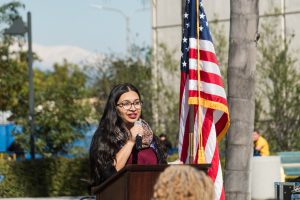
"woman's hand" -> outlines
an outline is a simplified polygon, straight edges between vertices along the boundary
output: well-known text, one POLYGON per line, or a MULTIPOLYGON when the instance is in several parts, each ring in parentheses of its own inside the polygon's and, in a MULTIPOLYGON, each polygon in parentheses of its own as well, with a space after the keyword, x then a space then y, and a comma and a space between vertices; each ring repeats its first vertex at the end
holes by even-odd
POLYGON ((142 136, 143 134, 143 129, 142 125, 136 124, 129 130, 130 132, 130 134, 129 139, 126 144, 122 147, 116 155, 116 161, 114 164, 117 171, 118 171, 124 167, 125 166, 128 159, 129 158, 136 141, 136 136, 138 135, 142 136))
POLYGON ((135 124, 130 130, 131 135, 130 137, 130 141, 134 142, 135 144, 136 138, 137 135, 143 136, 144 129, 143 129, 142 125, 138 124, 135 124))

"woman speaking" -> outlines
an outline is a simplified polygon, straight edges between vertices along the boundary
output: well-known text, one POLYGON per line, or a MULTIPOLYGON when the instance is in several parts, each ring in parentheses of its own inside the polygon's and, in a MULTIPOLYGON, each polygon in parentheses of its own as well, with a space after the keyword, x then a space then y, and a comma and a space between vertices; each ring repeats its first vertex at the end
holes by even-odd
POLYGON ((140 94, 136 87, 128 83, 123 84, 119 84, 112 89, 109 96, 101 119, 98 127, 92 139, 90 150, 90 157, 91 177, 92 185, 97 185, 101 183, 128 164, 141 164, 145 165, 166 164, 166 156, 161 148, 159 144, 159 140, 153 133, 150 127, 146 121, 142 119, 141 115, 142 111, 142 102, 140 94), (140 136, 141 141, 137 140, 140 136))

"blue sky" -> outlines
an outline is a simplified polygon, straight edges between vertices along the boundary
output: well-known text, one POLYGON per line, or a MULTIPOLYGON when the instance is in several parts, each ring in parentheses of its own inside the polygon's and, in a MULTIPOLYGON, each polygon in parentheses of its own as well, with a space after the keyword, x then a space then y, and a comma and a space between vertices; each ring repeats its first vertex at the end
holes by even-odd
POLYGON ((27 7, 22 11, 24 21, 26 21, 26 12, 30 11, 32 15, 32 23, 33 43, 49 46, 69 45, 100 53, 111 53, 124 54, 126 51, 126 29, 124 17, 117 13, 105 10, 99 10, 90 6, 92 4, 97 4, 122 10, 126 15, 130 16, 131 40, 137 44, 142 45, 150 45, 151 41, 151 11, 149 1, 143 0, 20 0, 27 7), (135 10, 145 8, 146 10, 137 12, 135 10))

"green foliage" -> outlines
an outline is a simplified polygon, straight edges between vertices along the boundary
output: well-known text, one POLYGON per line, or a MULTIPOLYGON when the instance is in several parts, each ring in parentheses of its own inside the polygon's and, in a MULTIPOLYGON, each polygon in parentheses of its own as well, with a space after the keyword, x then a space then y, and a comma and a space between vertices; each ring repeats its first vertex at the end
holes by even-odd
POLYGON ((157 89, 157 95, 152 96, 152 101, 156 103, 158 110, 158 122, 157 126, 154 126, 155 130, 158 135, 162 133, 166 134, 172 145, 177 145, 178 141, 179 123, 179 119, 178 115, 179 111, 179 83, 177 86, 176 82, 180 82, 179 78, 180 74, 178 61, 173 59, 176 54, 176 49, 170 50, 163 44, 160 44, 158 50, 158 56, 157 60, 158 66, 157 89))
MULTIPOLYGON (((54 67, 54 71, 46 72, 35 70, 34 84, 35 86, 35 129, 34 129, 36 137, 36 152, 45 157, 56 156, 60 154, 69 153, 72 148, 71 144, 77 139, 81 138, 89 126, 87 119, 91 111, 91 106, 84 101, 86 97, 86 90, 85 86, 86 82, 86 75, 75 65, 65 62, 61 65, 57 64, 54 67)), ((10 110, 14 113, 13 120, 23 128, 23 134, 16 134, 16 141, 22 145, 25 149, 29 149, 29 125, 27 121, 28 105, 27 100, 18 103, 18 108, 10 110)))
MULTIPOLYGON (((28 90, 27 91, 28 85, 28 76, 27 67, 25 63, 17 60, 10 60, 6 59, 8 60, 0 60, 0 85, 1 89, 0 94, 0 110, 4 111, 14 109, 18 107, 18 102, 24 100, 24 96, 28 90)), ((0 48, 0 55, 5 55, 2 50, 4 50, 4 48, 0 48)))
POLYGON ((99 102, 97 106, 97 110, 100 118, 104 109, 104 107, 110 91, 114 85, 127 82, 131 83, 136 86, 139 90, 142 96, 143 103, 143 114, 146 118, 147 121, 152 119, 147 117, 151 116, 152 102, 150 101, 153 93, 151 78, 152 78, 151 69, 150 65, 143 60, 139 57, 135 58, 113 58, 113 57, 105 60, 89 69, 91 75, 94 80, 93 89, 94 93, 91 95, 99 97, 99 102), (98 75, 95 78, 94 74, 98 75))
MULTIPOLYGON (((4 111, 9 110, 13 107, 17 106, 17 102, 19 101, 20 95, 21 90, 23 93, 24 84, 26 77, 26 64, 22 61, 21 56, 22 52, 15 52, 9 53, 9 47, 15 40, 13 37, 3 34, 3 31, 0 30, 0 86, 1 90, 0 95, 0 110, 4 111), (11 59, 12 56, 15 59, 11 59)), ((12 3, 7 3, 0 6, 0 29, 5 28, 12 24, 13 20, 20 16, 17 8, 23 7, 23 4, 16 2, 10 2, 12 3)))
POLYGON ((0 197, 36 197, 59 196, 77 196, 86 195, 88 192, 88 184, 80 179, 87 179, 89 176, 88 159, 74 159, 58 158, 56 159, 49 159, 25 161, 10 161, 0 160, 0 175, 4 176, 3 180, 0 184, 0 197))
POLYGON ((257 114, 256 115, 256 126, 265 131, 265 135, 269 140, 271 151, 292 151, 299 150, 300 142, 300 76, 299 71, 296 70, 296 61, 294 54, 289 48, 292 41, 292 37, 288 37, 287 41, 283 41, 279 34, 276 33, 277 23, 269 22, 262 25, 261 40, 258 47, 259 53, 260 53, 258 59, 259 81, 260 81, 258 85, 259 89, 256 102, 259 102, 257 110, 262 112, 257 114))
POLYGON ((0 22, 3 23, 11 24, 12 22, 12 20, 17 19, 15 18, 20 17, 20 15, 18 11, 19 8, 24 8, 24 4, 21 3, 17 1, 13 1, 4 4, 0 6, 0 22))

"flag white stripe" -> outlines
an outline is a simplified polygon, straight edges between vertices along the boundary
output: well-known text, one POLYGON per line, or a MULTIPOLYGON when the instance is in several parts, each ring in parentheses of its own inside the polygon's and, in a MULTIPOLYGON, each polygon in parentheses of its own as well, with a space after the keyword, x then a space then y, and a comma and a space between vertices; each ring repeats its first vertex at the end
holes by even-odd
MULTIPOLYGON (((200 40, 200 50, 203 50, 211 52, 215 54, 215 50, 213 44, 213 43, 208 40, 200 40)), ((189 38, 189 48, 192 49, 197 49, 197 43, 195 38, 189 38)))
POLYGON ((209 164, 210 163, 212 162, 212 158, 213 158, 216 146, 216 133, 214 124, 212 124, 210 134, 209 132, 209 136, 205 147, 205 152, 206 160, 209 164))
POLYGON ((215 200, 219 200, 220 199, 223 187, 223 179, 222 175, 221 164, 219 160, 218 169, 218 170, 216 178, 214 183, 215 193, 215 200))
POLYGON ((218 110, 214 110, 213 118, 214 120, 214 124, 215 124, 219 121, 222 116, 223 116, 224 112, 218 110))
MULTIPOLYGON (((223 87, 220 86, 215 84, 209 83, 202 81, 200 81, 201 92, 202 91, 212 95, 216 95, 221 97, 225 99, 226 99, 226 94, 223 87)), ((194 91, 198 91, 198 89, 197 80, 189 80, 189 90, 194 91)))
MULTIPOLYGON (((221 72, 220 74, 219 66, 216 64, 212 62, 206 61, 201 61, 200 67, 201 65, 201 70, 202 70, 206 72, 215 74, 221 77, 221 72)), ((198 69, 197 63, 197 59, 191 58, 189 60, 189 69, 196 70, 198 69)))

